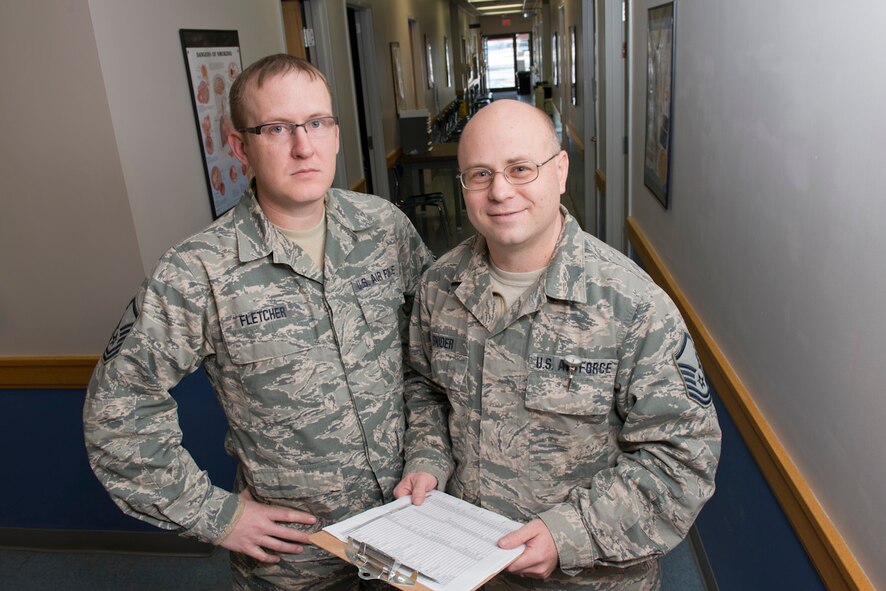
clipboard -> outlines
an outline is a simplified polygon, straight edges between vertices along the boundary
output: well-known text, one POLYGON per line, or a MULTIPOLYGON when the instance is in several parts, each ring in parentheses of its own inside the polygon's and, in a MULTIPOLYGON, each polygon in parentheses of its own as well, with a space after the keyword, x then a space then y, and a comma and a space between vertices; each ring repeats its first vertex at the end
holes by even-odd
MULTIPOLYGON (((375 566, 377 559, 371 560, 365 554, 361 557, 364 565, 357 568, 370 573, 371 577, 379 579, 398 589, 405 591, 433 591, 417 580, 414 584, 406 585, 400 585, 384 578, 386 568, 388 573, 395 573, 399 572, 394 566, 393 562, 386 563, 382 569, 375 566)), ((346 543, 325 531, 321 530, 309 535, 309 539, 313 544, 326 550, 341 559, 357 566, 347 555, 346 543)))
MULTIPOLYGON (((414 570, 410 566, 422 569, 421 564, 405 565, 398 560, 410 561, 415 558, 397 553, 390 555, 379 549, 385 545, 373 547, 365 535, 372 539, 372 534, 366 534, 364 526, 401 527, 386 520, 401 511, 419 511, 423 517, 435 516, 444 529, 448 520, 456 525, 454 532, 468 537, 463 541, 470 546, 471 541, 484 543, 482 536, 510 531, 519 528, 520 524, 450 496, 440 491, 432 491, 420 509, 416 506, 412 506, 409 497, 372 509, 309 535, 310 542, 358 568, 359 578, 379 580, 404 591, 475 591, 503 570, 519 557, 524 546, 506 552, 496 558, 488 554, 489 564, 465 562, 466 571, 444 583, 414 570), (491 530, 481 534, 475 531, 473 537, 467 525, 489 526, 491 530), (360 530, 361 537, 356 540, 347 533, 351 530, 360 530), (434 504, 437 508, 424 511, 434 504)), ((409 536, 407 525, 403 535, 409 536)), ((423 540, 416 540, 419 545, 423 540)))

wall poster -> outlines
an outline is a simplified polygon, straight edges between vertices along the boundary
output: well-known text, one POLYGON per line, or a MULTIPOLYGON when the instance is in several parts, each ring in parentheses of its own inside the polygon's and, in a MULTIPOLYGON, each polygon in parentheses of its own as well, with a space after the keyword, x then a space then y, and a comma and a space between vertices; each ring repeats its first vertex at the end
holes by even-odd
POLYGON ((670 186, 672 121, 673 109, 672 101, 673 91, 675 2, 669 3, 648 9, 647 63, 645 159, 644 160, 644 182, 665 208, 669 205, 670 186))
POLYGON ((448 38, 444 36, 444 60, 446 80, 446 86, 451 88, 452 84, 452 71, 450 49, 449 42, 448 38))
POLYGON ((574 25, 569 28, 570 42, 570 82, 571 104, 574 106, 578 106, 577 68, 578 50, 577 52, 576 26, 574 25))
POLYGON ((390 42, 390 48, 392 64, 392 74, 394 86, 395 106, 398 114, 405 109, 405 88, 399 42, 390 42))
POLYGON ((434 88, 435 82, 433 58, 433 52, 431 43, 427 36, 425 36, 426 56, 427 76, 428 88, 434 88))
POLYGON ((180 29, 180 36, 197 127, 198 136, 214 220, 236 205, 249 182, 249 169, 234 156, 227 138, 233 127, 229 113, 228 94, 232 83, 242 69, 242 64, 237 31, 197 30, 180 29))

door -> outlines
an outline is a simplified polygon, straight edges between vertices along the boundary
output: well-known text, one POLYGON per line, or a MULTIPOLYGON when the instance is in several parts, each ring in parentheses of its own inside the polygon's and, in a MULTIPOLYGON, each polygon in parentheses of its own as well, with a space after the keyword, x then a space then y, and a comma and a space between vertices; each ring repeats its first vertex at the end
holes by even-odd
POLYGON ((352 68, 354 80, 354 88, 359 90, 356 102, 358 113, 361 154, 363 177, 365 185, 365 192, 373 193, 373 180, 370 151, 371 136, 368 129, 365 100, 366 93, 364 87, 360 50, 360 25, 357 21, 357 14, 354 8, 348 7, 347 12, 352 68))
POLYGON ((288 54, 308 60, 309 59, 303 38, 304 20, 302 5, 301 0, 283 0, 281 5, 287 49, 288 54))
POLYGON ((516 89, 517 63, 516 43, 514 34, 505 36, 483 36, 484 55, 487 67, 486 74, 487 88, 491 91, 511 91, 516 89))
POLYGON ((364 191, 383 196, 389 195, 383 128, 381 118, 382 109, 374 56, 374 46, 371 9, 360 6, 347 6, 348 27, 354 87, 357 94, 355 98, 359 125, 360 144, 363 178, 365 182, 364 191))
POLYGON ((582 6, 581 37, 572 44, 572 70, 577 73, 577 79, 575 83, 580 85, 581 91, 577 94, 586 98, 580 106, 583 110, 585 152, 583 164, 584 168, 585 216, 587 231, 606 241, 606 204, 605 195, 598 186, 596 173, 598 159, 597 124, 598 102, 597 88, 598 70, 596 55, 597 38, 596 23, 596 0, 585 0, 582 6))

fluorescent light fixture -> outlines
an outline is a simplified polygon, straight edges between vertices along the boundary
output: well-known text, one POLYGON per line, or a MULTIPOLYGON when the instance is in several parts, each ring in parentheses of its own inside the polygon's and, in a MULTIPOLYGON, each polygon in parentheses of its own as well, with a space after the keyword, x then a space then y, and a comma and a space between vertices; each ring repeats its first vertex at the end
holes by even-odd
POLYGON ((507 10, 514 11, 517 9, 522 9, 522 3, 516 3, 514 4, 491 5, 489 6, 481 6, 475 7, 479 10, 485 12, 497 10, 507 10))

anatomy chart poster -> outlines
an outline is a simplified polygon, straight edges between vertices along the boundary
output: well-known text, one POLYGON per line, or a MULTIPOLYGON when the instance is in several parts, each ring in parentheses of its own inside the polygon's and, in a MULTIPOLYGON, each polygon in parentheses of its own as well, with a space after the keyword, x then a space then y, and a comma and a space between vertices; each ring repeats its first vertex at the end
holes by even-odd
POLYGON ((236 158, 228 141, 228 135, 233 129, 229 107, 229 93, 231 85, 242 69, 242 65, 237 31, 180 30, 199 141, 214 219, 236 205, 249 182, 249 169, 236 158))

